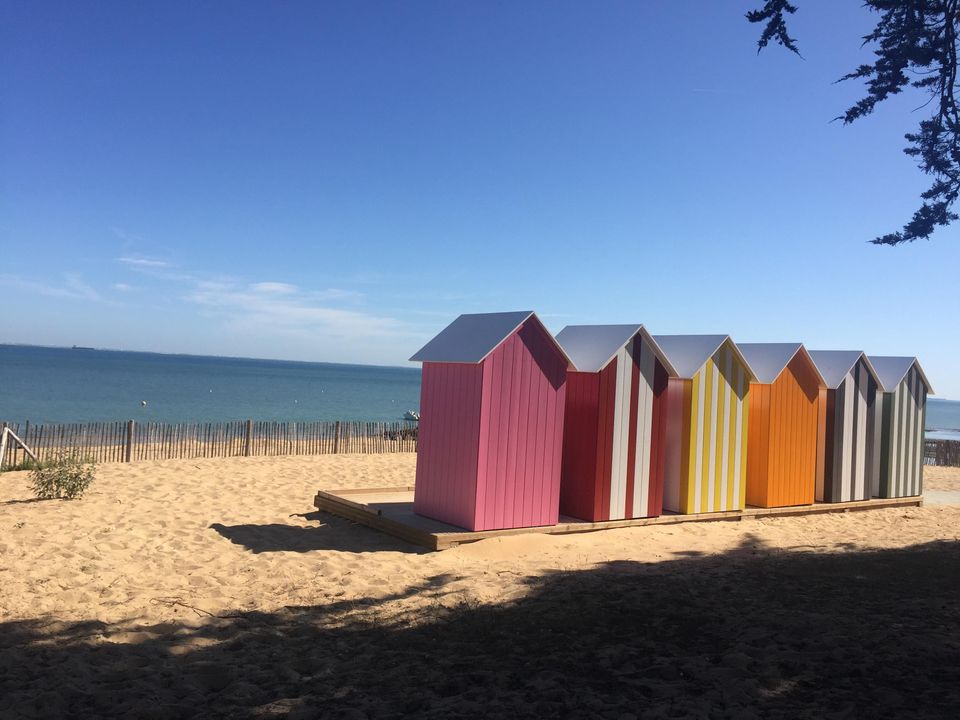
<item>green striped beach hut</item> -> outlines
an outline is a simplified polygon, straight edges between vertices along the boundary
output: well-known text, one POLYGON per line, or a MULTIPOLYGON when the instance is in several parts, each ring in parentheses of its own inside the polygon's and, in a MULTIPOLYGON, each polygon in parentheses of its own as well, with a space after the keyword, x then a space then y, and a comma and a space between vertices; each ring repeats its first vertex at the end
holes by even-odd
POLYGON ((882 410, 880 472, 872 495, 884 498, 917 496, 922 494, 922 479, 924 448, 925 411, 927 395, 935 394, 916 357, 869 356, 870 361, 877 373, 882 389, 882 410))
POLYGON ((880 454, 881 403, 880 399, 882 392, 877 374, 867 356, 861 351, 809 351, 810 355, 826 385, 820 392, 817 455, 817 473, 815 497, 818 502, 845 502, 867 500, 878 483, 880 454))

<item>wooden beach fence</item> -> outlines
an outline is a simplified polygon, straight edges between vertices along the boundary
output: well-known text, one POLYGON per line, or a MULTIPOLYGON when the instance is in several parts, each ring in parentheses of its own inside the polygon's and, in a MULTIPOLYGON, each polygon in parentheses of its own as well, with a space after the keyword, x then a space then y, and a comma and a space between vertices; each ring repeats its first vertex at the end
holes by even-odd
POLYGON ((746 471, 748 452, 747 439, 750 383, 757 379, 736 345, 728 335, 654 335, 654 339, 679 376, 668 380, 667 399, 667 452, 664 491, 664 510, 686 514, 742 510, 745 506, 746 471))
POLYGON ((410 359, 422 363, 420 441, 417 460, 414 512, 470 531, 556 524, 558 515, 566 372, 571 363, 533 311, 520 312, 461 315, 410 359))
POLYGON ((746 487, 746 504, 759 507, 783 507, 814 503, 817 472, 817 448, 819 421, 819 395, 825 384, 809 354, 801 343, 738 343, 738 347, 759 379, 750 385, 746 487))
POLYGON ((820 404, 821 421, 818 445, 818 470, 816 500, 824 502, 843 502, 869 499, 878 483, 880 470, 881 389, 876 372, 866 355, 860 351, 810 351, 811 356, 826 384, 826 389, 821 391, 820 404))
POLYGON ((887 498, 922 494, 925 415, 927 396, 935 393, 917 359, 912 357, 870 356, 870 361, 877 373, 882 391, 880 467, 872 495, 887 498))
MULTIPOLYGON (((146 423, 131 421, 61 424, 1 423, 0 428, 8 428, 19 437, 41 463, 60 453, 69 453, 99 463, 188 458, 215 457, 415 452, 417 447, 418 426, 409 422, 361 422, 327 421, 306 422, 244 421, 201 423, 146 423)), ((28 453, 17 443, 8 443, 1 468, 17 467, 28 460, 28 453)))
POLYGON ((939 466, 960 467, 960 440, 930 439, 926 439, 924 445, 924 465, 939 466))
POLYGON ((576 368, 567 373, 560 500, 560 514, 592 522, 658 516, 662 513, 664 472, 666 453, 666 393, 669 377, 677 375, 645 328, 637 324, 567 326, 556 337, 576 368))

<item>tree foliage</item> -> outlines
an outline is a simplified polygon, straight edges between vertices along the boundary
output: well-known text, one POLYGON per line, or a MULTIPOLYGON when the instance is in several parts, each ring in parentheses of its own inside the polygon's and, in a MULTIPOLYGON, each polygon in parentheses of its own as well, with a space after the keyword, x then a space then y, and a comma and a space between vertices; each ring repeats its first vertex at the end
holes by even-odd
MULTIPOLYGON (((960 27, 960 0, 866 0, 863 5, 880 16, 872 32, 863 37, 863 45, 874 47, 874 62, 860 66, 838 80, 863 80, 866 86, 866 95, 838 117, 845 125, 871 114, 879 103, 909 88, 917 89, 930 97, 922 107, 931 107, 931 114, 920 122, 918 132, 907 134, 906 154, 917 159, 919 168, 934 179, 930 188, 921 195, 922 205, 900 231, 886 234, 872 240, 874 244, 893 245, 928 238, 938 226, 946 226, 959 217, 952 209, 960 193, 960 109, 957 104, 957 46, 960 27)), ((764 30, 758 42, 758 53, 772 41, 798 54, 797 42, 788 33, 785 16, 796 12, 798 8, 786 0, 766 0, 761 8, 746 13, 751 23, 764 23, 764 30)))

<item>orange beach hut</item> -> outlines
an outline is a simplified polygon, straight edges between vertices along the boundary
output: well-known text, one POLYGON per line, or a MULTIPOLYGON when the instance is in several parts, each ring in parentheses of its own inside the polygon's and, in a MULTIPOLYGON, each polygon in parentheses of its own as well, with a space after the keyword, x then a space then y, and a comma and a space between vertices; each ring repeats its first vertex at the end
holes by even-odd
POLYGON ((739 343, 738 347, 758 378, 750 386, 749 421, 746 484, 746 504, 761 507, 781 507, 814 503, 816 486, 820 390, 826 386, 810 355, 801 343, 739 343))

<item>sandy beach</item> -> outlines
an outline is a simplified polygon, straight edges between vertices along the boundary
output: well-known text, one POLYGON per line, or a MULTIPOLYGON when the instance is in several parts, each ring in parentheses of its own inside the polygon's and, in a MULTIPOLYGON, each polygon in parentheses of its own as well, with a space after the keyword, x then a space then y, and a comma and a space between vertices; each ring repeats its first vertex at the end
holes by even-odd
MULTIPOLYGON (((956 716, 960 706, 960 506, 948 504, 822 516, 635 528, 566 536, 531 535, 489 540, 434 554, 312 509, 315 490, 413 484, 414 454, 182 460, 103 465, 82 501, 33 501, 25 471, 0 475, 0 717, 438 717, 866 717, 956 716)), ((925 489, 942 493, 960 491, 960 469, 926 468, 925 489)))

